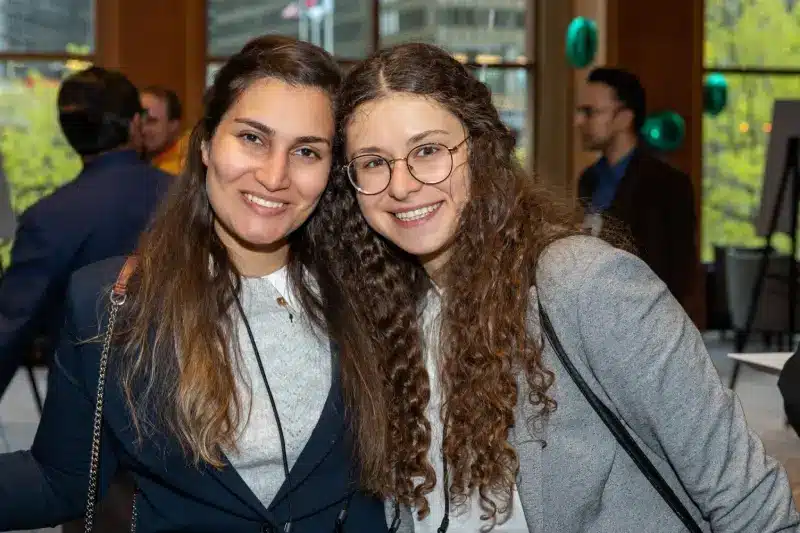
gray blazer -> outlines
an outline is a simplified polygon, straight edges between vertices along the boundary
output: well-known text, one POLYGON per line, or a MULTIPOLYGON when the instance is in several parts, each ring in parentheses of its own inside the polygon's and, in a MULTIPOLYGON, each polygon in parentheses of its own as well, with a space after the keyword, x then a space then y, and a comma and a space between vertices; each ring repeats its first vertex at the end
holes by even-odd
MULTIPOLYGON (((568 355, 591 388, 621 419, 705 531, 763 533, 782 531, 800 532, 800 524, 785 470, 766 454, 758 437, 748 429, 738 397, 722 385, 696 328, 660 279, 639 259, 592 237, 578 236, 556 241, 542 256, 538 270, 538 294, 568 355)), ((522 378, 515 426, 509 438, 519 454, 520 470, 517 482, 525 518, 531 533, 612 532, 650 533, 685 532, 683 526, 617 442, 577 388, 548 343, 543 354, 545 365, 556 374, 551 393, 559 406, 547 421, 537 423, 522 378)), ((531 290, 528 322, 535 339, 540 337, 536 289, 531 290)), ((413 533, 411 512, 402 509, 400 533, 413 533)), ((393 519, 393 505, 387 502, 387 522, 393 519)))

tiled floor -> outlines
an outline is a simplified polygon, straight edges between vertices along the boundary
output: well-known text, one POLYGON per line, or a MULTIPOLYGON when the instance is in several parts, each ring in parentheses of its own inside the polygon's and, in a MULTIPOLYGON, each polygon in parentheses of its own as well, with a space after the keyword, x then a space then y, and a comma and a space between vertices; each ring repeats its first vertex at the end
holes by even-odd
MULTIPOLYGON (((800 501, 800 440, 790 429, 785 426, 781 398, 776 385, 778 377, 747 368, 743 368, 736 389, 750 425, 760 436, 769 454, 775 457, 785 465, 796 490, 796 497, 800 501)), ((32 441, 35 433, 38 417, 32 397, 27 375, 20 373, 12 384, 10 389, 0 404, 0 452, 27 448, 32 441)), ((713 360, 722 378, 726 383, 732 369, 732 365, 725 355, 732 349, 729 343, 720 341, 715 334, 710 334, 705 337, 713 360)), ((40 373, 38 377, 43 391, 45 383, 45 373, 40 373)), ((40 532, 56 533, 56 529, 40 530, 40 532)), ((758 351, 758 346, 753 346, 750 351, 758 351)))

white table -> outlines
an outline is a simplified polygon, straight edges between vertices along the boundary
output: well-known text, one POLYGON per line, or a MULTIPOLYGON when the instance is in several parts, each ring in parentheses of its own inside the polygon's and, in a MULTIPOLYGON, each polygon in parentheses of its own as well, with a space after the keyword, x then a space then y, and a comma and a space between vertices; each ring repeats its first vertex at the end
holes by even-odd
POLYGON ((732 353, 728 354, 729 358, 748 365, 765 372, 773 374, 779 374, 788 360, 793 354, 793 352, 767 352, 765 353, 732 353))

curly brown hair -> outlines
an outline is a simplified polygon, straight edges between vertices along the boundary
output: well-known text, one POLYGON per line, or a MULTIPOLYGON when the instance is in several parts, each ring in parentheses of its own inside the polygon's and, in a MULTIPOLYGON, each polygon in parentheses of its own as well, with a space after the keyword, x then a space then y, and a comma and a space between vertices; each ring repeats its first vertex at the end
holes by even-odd
MULTIPOLYGON (((341 80, 341 72, 332 57, 319 47, 287 37, 265 36, 253 39, 223 65, 205 96, 204 113, 190 135, 186 165, 138 247, 139 266, 130 283, 128 302, 121 313, 119 378, 139 441, 158 431, 176 439, 195 463, 203 461, 220 468, 223 464, 222 449, 236 449, 236 438, 243 407, 239 404, 235 376, 237 353, 230 347, 233 333, 232 304, 241 287, 240 273, 214 228, 215 216, 206 191, 206 168, 201 155, 202 144, 211 140, 226 112, 255 81, 272 78, 291 85, 318 88, 333 98, 341 80)), ((320 302, 305 273, 313 274, 311 238, 305 225, 290 235, 289 278, 305 309, 316 319, 321 320, 320 302)))
POLYGON ((461 215, 450 258, 442 275, 441 371, 443 387, 444 455, 452 473, 451 499, 458 504, 477 489, 486 518, 493 521, 509 507, 519 460, 507 437, 518 399, 517 375, 523 372, 530 392, 527 399, 537 408, 538 416, 546 417, 557 407, 548 393, 554 375, 542 365, 540 340, 531 338, 526 327, 530 287, 535 286, 537 261, 545 248, 557 238, 580 233, 581 210, 552 193, 541 181, 524 170, 516 157, 513 133, 501 121, 488 88, 445 51, 427 44, 405 44, 379 51, 353 68, 347 75, 336 102, 338 171, 334 175, 313 223, 339 228, 334 237, 317 241, 314 251, 332 281, 323 297, 332 305, 332 331, 342 346, 344 388, 355 426, 363 483, 368 489, 417 507, 421 518, 429 512, 426 496, 437 483, 427 456, 431 440, 430 424, 424 415, 431 391, 424 361, 419 321, 421 305, 431 284, 419 261, 372 231, 361 213, 345 171, 344 139, 347 128, 360 105, 398 93, 418 95, 433 101, 460 119, 469 136, 470 198, 461 215))

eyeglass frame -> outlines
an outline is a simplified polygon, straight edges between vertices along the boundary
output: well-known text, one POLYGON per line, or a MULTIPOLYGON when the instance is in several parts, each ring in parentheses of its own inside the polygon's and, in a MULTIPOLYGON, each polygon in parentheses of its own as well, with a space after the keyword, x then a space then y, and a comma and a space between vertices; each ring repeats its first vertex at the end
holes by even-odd
POLYGON ((435 185, 444 181, 450 177, 455 167, 453 158, 453 154, 458 151, 460 147, 470 139, 470 135, 467 135, 463 140, 451 148, 442 143, 434 142, 428 142, 420 144, 411 149, 405 157, 399 158, 388 159, 378 154, 366 153, 354 157, 343 166, 349 181, 356 191, 364 195, 373 196, 384 192, 389 186, 393 177, 394 165, 397 161, 405 161, 410 175, 420 183, 428 185, 435 185), (414 151, 429 145, 436 145, 444 147, 448 152, 451 158, 451 168, 445 177, 433 182, 423 181, 416 176, 411 168, 408 164, 407 160, 414 151), (353 162, 360 158, 369 156, 377 157, 384 160, 387 164, 389 171, 389 178, 383 188, 376 192, 367 192, 360 188, 355 182, 350 170, 353 162))

